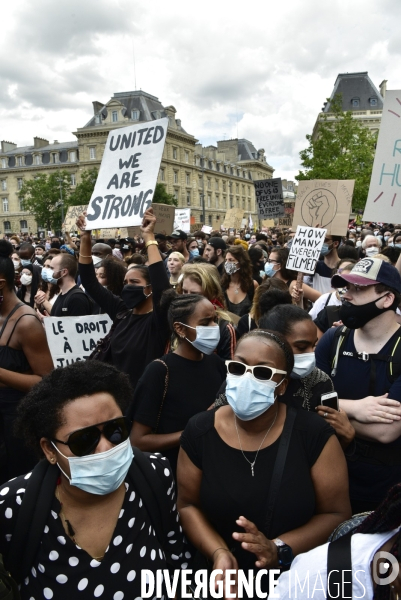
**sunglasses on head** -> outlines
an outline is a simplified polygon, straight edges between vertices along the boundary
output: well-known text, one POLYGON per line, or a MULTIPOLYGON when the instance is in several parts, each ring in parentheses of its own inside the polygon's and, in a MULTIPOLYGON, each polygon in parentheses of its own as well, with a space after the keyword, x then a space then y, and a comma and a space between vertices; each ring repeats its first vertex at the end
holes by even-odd
POLYGON ((235 376, 243 376, 246 372, 250 371, 252 375, 256 380, 263 381, 268 381, 272 379, 272 378, 276 373, 286 375, 286 371, 284 371, 274 368, 266 366, 259 365, 252 367, 241 362, 232 360, 226 360, 225 362, 227 369, 228 373, 235 376))
POLYGON ((127 417, 120 417, 101 423, 80 429, 71 433, 66 443, 55 438, 52 440, 68 446, 72 453, 76 456, 81 457, 90 454, 94 451, 98 444, 102 435, 113 444, 117 445, 127 440, 130 429, 127 417))

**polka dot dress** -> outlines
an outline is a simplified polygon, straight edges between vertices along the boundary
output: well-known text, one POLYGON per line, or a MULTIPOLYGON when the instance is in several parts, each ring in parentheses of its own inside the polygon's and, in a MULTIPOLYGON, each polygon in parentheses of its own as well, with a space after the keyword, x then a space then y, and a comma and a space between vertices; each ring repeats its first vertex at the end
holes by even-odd
MULTIPOLYGON (((154 570, 167 568, 163 549, 159 543, 144 505, 128 478, 125 483, 126 494, 112 538, 102 561, 98 561, 77 545, 67 536, 59 516, 60 504, 55 497, 43 534, 39 551, 29 574, 21 586, 21 600, 68 600, 75 598, 86 600, 97 598, 104 600, 140 600, 141 592, 141 569, 149 569, 154 570)), ((174 516, 172 520, 176 525, 168 535, 168 544, 171 548, 169 559, 175 564, 177 569, 186 568, 191 557, 178 521, 175 500, 174 481, 167 461, 159 454, 152 454, 149 458, 153 467, 165 484, 167 501, 174 516)), ((7 548, 12 536, 16 518, 30 474, 12 480, 0 488, 0 553, 7 555, 7 548)))

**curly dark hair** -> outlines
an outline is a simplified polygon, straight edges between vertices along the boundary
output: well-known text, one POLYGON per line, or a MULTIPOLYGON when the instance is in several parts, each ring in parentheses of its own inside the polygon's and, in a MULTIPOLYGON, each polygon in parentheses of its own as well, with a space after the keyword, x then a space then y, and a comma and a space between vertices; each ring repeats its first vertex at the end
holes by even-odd
POLYGON ((275 331, 271 331, 267 329, 254 329, 240 338, 236 348, 236 352, 241 343, 245 340, 249 338, 257 338, 266 339, 267 338, 275 344, 279 348, 283 355, 285 360, 286 366, 287 375, 289 376, 293 369, 294 365, 294 357, 292 349, 288 342, 282 334, 275 331))
MULTIPOLYGON (((239 262, 239 270, 240 286, 243 292, 246 293, 253 292, 254 288, 252 273, 252 264, 247 251, 246 252, 242 245, 238 245, 234 246, 230 246, 227 250, 226 255, 229 253, 239 262)), ((231 277, 224 271, 221 281, 222 288, 224 291, 228 289, 231 279, 231 277)))
POLYGON ((107 289, 111 291, 115 295, 120 296, 122 290, 124 285, 124 279, 127 268, 123 261, 117 259, 113 256, 109 255, 99 264, 98 268, 103 267, 105 274, 107 282, 107 289))
POLYGON ((69 403, 80 397, 87 396, 102 392, 110 393, 123 413, 134 395, 128 376, 107 363, 99 362, 94 360, 74 363, 66 367, 53 370, 31 389, 19 404, 17 418, 15 422, 15 435, 24 439, 26 445, 30 447, 42 458, 43 454, 40 444, 40 438, 52 439, 63 422, 63 408, 69 403))

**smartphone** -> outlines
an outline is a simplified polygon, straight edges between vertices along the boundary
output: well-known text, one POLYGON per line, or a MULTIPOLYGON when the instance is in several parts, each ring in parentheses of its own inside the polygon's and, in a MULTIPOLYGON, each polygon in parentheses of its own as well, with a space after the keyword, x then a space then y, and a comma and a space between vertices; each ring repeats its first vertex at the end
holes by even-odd
POLYGON ((338 411, 339 409, 338 399, 338 395, 337 392, 329 392, 331 393, 323 394, 321 396, 321 405, 329 407, 334 409, 338 411))

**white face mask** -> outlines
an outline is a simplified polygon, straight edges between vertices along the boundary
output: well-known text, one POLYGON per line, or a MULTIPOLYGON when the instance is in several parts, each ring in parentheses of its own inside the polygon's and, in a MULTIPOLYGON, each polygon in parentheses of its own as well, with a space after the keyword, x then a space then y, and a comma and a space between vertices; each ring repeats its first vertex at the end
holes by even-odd
POLYGON ((18 269, 21 265, 20 261, 14 260, 13 259, 13 264, 15 269, 18 269))
POLYGON ((371 248, 367 248, 365 251, 366 256, 370 257, 374 256, 379 253, 379 248, 375 247, 369 247, 371 248))
POLYGON ((100 257, 92 255, 92 259, 94 266, 98 265, 103 259, 100 257))
POLYGON ((21 276, 20 280, 22 285, 27 286, 31 285, 32 281, 32 275, 28 275, 24 273, 21 276))
POLYGON ((314 351, 313 353, 294 354, 294 367, 291 374, 291 378, 299 379, 305 377, 311 373, 314 369, 316 365, 316 360, 314 351))

